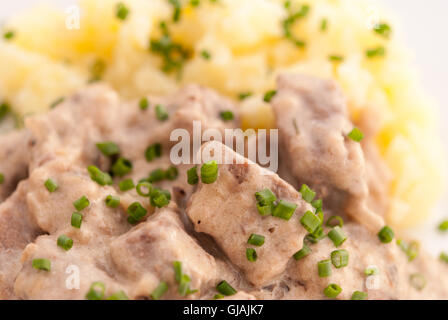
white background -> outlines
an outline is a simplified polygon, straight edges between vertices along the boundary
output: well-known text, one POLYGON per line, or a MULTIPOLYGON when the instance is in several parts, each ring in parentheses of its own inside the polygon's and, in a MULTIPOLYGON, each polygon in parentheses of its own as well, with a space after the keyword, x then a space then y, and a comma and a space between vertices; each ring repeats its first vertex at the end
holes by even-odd
MULTIPOLYGON (((448 100, 446 96, 448 89, 447 83, 448 71, 448 39, 447 35, 448 27, 448 0, 429 0, 425 1, 411 0, 376 0, 397 16, 407 45, 414 54, 415 63, 420 75, 421 83, 426 90, 438 103, 441 112, 440 123, 448 123, 448 110, 447 106, 448 100)), ((436 253, 443 249, 448 250, 448 238, 435 233, 435 226, 442 217, 448 217, 448 193, 447 191, 433 218, 425 225, 411 232, 421 239, 425 239, 424 244, 427 248, 436 253)), ((76 0, 18 0, 14 1, 2 1, 0 8, 0 20, 6 19, 10 15, 26 8, 35 3, 47 2, 63 6, 76 3, 76 0)), ((441 128, 440 133, 448 151, 448 136, 441 128)))

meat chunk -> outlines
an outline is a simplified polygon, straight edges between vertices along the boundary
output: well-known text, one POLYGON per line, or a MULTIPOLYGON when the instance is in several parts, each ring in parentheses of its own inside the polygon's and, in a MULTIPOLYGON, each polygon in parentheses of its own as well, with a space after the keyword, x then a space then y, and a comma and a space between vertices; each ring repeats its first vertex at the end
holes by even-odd
POLYGON ((297 186, 306 183, 310 185, 326 200, 325 205, 336 210, 345 211, 354 219, 375 231, 379 230, 384 223, 382 218, 369 209, 366 202, 369 192, 366 177, 366 168, 364 156, 361 145, 346 136, 355 127, 349 120, 344 97, 341 90, 335 82, 301 75, 283 75, 278 78, 278 88, 277 93, 272 102, 275 112, 280 135, 279 139, 285 152, 282 156, 283 160, 287 159, 289 168, 293 175, 297 186))
POLYGON ((300 217, 305 211, 310 210, 310 206, 302 200, 301 195, 291 186, 282 180, 275 174, 242 157, 218 142, 210 142, 203 145, 201 150, 214 150, 215 156, 230 159, 234 156, 235 162, 228 164, 220 164, 218 179, 212 184, 199 183, 197 190, 192 196, 187 207, 187 213, 194 225, 196 231, 206 233, 212 236, 233 263, 243 270, 246 278, 253 284, 257 286, 265 284, 283 272, 292 255, 301 248, 303 238, 306 232, 301 226, 299 222, 300 217), (262 216, 257 212, 255 193, 269 187, 277 198, 297 204, 296 212, 289 221, 271 216, 262 216), (247 243, 250 234, 258 234, 265 237, 265 243, 260 247, 256 247, 258 258, 255 262, 248 261, 246 257, 246 248, 252 247, 247 243))
POLYGON ((154 290, 160 280, 168 283, 170 290, 163 298, 181 298, 177 292, 178 285, 175 281, 173 263, 178 260, 182 265, 182 273, 187 274, 191 279, 190 290, 199 290, 199 292, 186 297, 197 297, 203 288, 216 278, 216 265, 213 257, 204 251, 185 231, 176 213, 170 209, 163 209, 144 223, 113 241, 111 245, 111 257, 120 272, 125 276, 136 281, 140 281, 140 285, 147 284, 148 288, 147 295, 154 290), (156 278, 158 281, 150 280, 156 278))

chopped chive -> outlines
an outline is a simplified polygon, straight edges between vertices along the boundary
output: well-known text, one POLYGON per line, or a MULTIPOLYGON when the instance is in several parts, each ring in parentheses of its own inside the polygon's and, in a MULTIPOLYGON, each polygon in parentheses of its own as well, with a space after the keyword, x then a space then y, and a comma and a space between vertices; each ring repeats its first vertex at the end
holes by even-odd
POLYGON ((371 58, 383 56, 386 54, 386 51, 384 47, 379 47, 371 49, 370 49, 366 51, 366 56, 369 58, 371 58))
POLYGON ((202 50, 201 52, 201 56, 206 60, 210 60, 211 59, 211 55, 209 51, 206 50, 202 50))
POLYGON ((335 250, 331 252, 331 259, 333 266, 337 268, 341 268, 347 266, 349 261, 349 254, 347 250, 343 249, 339 250, 335 250))
POLYGON ((448 231, 448 220, 445 220, 441 222, 438 227, 439 231, 444 232, 448 231))
POLYGON ((386 23, 378 23, 380 24, 376 24, 373 29, 376 33, 384 37, 385 38, 389 38, 392 30, 391 31, 391 27, 386 23))
POLYGON ((143 197, 150 197, 152 189, 152 187, 151 183, 144 181, 139 183, 138 183, 136 187, 136 190, 139 195, 143 197), (141 189, 144 188, 148 191, 146 193, 141 189))
POLYGON ((100 81, 106 69, 106 64, 100 59, 96 59, 98 60, 95 60, 91 67, 90 73, 91 71, 91 77, 89 81, 89 83, 100 81))
POLYGON ((326 31, 328 27, 328 20, 325 18, 324 17, 321 21, 320 26, 320 30, 322 31, 326 31))
POLYGON ((189 293, 190 289, 189 288, 191 280, 189 276, 186 274, 182 274, 180 279, 178 288, 178 292, 180 296, 185 296, 189 293))
POLYGON ((322 199, 315 199, 317 200, 313 200, 311 203, 311 204, 315 209, 320 210, 322 209, 323 204, 322 199))
POLYGON ((168 285, 166 282, 162 281, 161 281, 154 291, 151 294, 151 298, 154 300, 159 300, 168 290, 168 285))
POLYGON ((57 245, 63 249, 67 251, 71 249, 73 245, 73 240, 67 236, 66 235, 62 235, 58 237, 57 241, 57 245))
POLYGON ((296 260, 300 260, 305 257, 309 255, 311 252, 311 250, 309 246, 305 243, 303 243, 303 245, 302 249, 297 252, 293 255, 293 258, 296 260))
POLYGON ((273 210, 272 215, 273 216, 286 220, 290 219, 294 213, 297 207, 297 204, 285 201, 286 200, 280 200, 273 210))
POLYGON ((422 274, 418 273, 415 273, 410 275, 410 282, 413 287, 419 291, 423 290, 426 285, 426 280, 424 276, 422 274))
POLYGON ((310 233, 314 233, 321 224, 321 220, 314 213, 310 211, 306 211, 300 220, 301 225, 310 233))
POLYGON ((263 101, 267 102, 268 104, 276 94, 278 92, 275 90, 271 90, 267 92, 266 92, 264 96, 263 101))
POLYGON ((409 261, 413 261, 418 255, 420 246, 419 242, 415 241, 411 241, 409 244, 404 241, 400 239, 399 238, 396 242, 397 244, 401 249, 407 256, 409 261))
POLYGON ((149 162, 155 159, 156 158, 160 158, 162 154, 162 146, 160 143, 156 143, 152 145, 151 145, 146 149, 145 154, 146 160, 149 162))
POLYGON ((116 160, 116 161, 112 166, 111 170, 115 176, 123 176, 127 174, 132 171, 133 166, 131 162, 127 159, 121 157, 116 160))
POLYGON ((338 285, 333 283, 331 284, 330 284, 324 289, 324 293, 326 297, 331 298, 335 298, 342 292, 342 288, 338 285))
POLYGON ((38 258, 40 259, 34 259, 32 262, 32 267, 36 269, 46 271, 50 271, 51 269, 51 264, 50 260, 42 258, 38 258))
POLYGON ((318 243, 318 242, 326 237, 326 234, 325 234, 323 229, 322 226, 319 226, 314 233, 310 234, 308 234, 305 238, 312 243, 318 243))
POLYGON ((262 190, 255 193, 255 197, 257 202, 257 209, 260 215, 265 215, 272 214, 272 212, 274 207, 274 203, 277 199, 273 192, 270 189, 266 188, 262 190))
POLYGON ((168 205, 169 204, 171 199, 171 195, 169 191, 160 189, 158 188, 153 188, 151 193, 150 200, 150 204, 155 207, 161 208, 168 205))
POLYGON ((129 299, 125 292, 121 290, 111 295, 106 299, 108 300, 129 300, 129 299))
POLYGON ((13 31, 9 31, 5 32, 3 36, 5 40, 10 40, 15 36, 15 32, 13 31))
POLYGON ((243 92, 239 94, 238 97, 239 100, 244 100, 249 97, 253 95, 253 93, 249 92, 243 92))
POLYGON ((351 300, 366 300, 368 296, 369 295, 365 292, 359 291, 354 291, 351 297, 351 300))
POLYGON ((126 179, 119 182, 118 186, 120 190, 121 191, 123 192, 128 191, 134 188, 135 186, 133 181, 130 177, 129 179, 126 179))
POLYGON ((50 104, 50 109, 54 109, 57 106, 63 102, 64 102, 65 98, 66 97, 59 97, 59 98, 55 100, 55 101, 50 104))
POLYGON ((3 173, 0 173, 0 184, 2 184, 4 182, 5 178, 3 173))
POLYGON ((182 263, 179 261, 174 261, 173 264, 173 266, 175 274, 175 279, 177 283, 180 283, 182 274, 182 263))
POLYGON ((147 210, 138 202, 134 202, 127 208, 127 212, 133 222, 137 222, 141 220, 146 216, 147 212, 147 210))
POLYGON ((302 196, 303 200, 309 203, 311 203, 314 198, 316 194, 316 193, 305 184, 304 183, 301 187, 300 192, 302 196))
POLYGON ((90 288, 88 292, 85 297, 88 300, 101 300, 104 298, 105 292, 105 284, 102 282, 97 281, 92 283, 90 288))
POLYGON ((214 159, 203 164, 201 168, 201 179, 202 183, 206 184, 210 184, 215 182, 217 180, 218 176, 218 166, 216 161, 214 159))
POLYGON ((161 105, 157 105, 155 108, 155 110, 156 116, 159 121, 166 121, 169 117, 169 115, 166 109, 161 105))
POLYGON ((145 97, 143 98, 141 98, 139 102, 139 108, 142 110, 147 110, 149 106, 149 102, 147 98, 145 97))
POLYGON ((251 234, 249 238, 248 239, 247 243, 256 246, 261 246, 263 245, 265 241, 265 237, 262 235, 255 234, 251 234))
POLYGON ((368 266, 365 270, 364 272, 366 276, 378 275, 380 272, 378 268, 379 267, 373 266, 368 266))
POLYGON ((86 208, 90 205, 90 201, 84 196, 80 197, 80 198, 73 202, 73 204, 76 210, 81 211, 86 208))
POLYGON ((97 143, 96 145, 97 147, 103 155, 108 156, 112 156, 118 154, 119 154, 120 150, 117 144, 113 142, 104 142, 100 143, 97 143))
POLYGON ((394 234, 393 230, 389 227, 388 226, 384 226, 380 231, 378 234, 378 236, 381 242, 384 243, 390 243, 393 239, 394 238, 394 234))
POLYGON ((217 291, 222 294, 226 296, 230 296, 236 294, 237 292, 227 281, 223 280, 216 286, 217 291))
POLYGON ((165 178, 165 172, 163 169, 159 168, 154 170, 149 174, 149 176, 148 181, 152 183, 158 182, 164 180, 165 178))
POLYGON ((113 183, 111 176, 108 173, 101 171, 98 167, 91 165, 87 167, 88 171, 92 180, 96 182, 101 186, 110 185, 113 183))
POLYGON ((108 195, 105 200, 106 205, 109 207, 113 208, 117 208, 119 206, 120 202, 120 198, 118 196, 108 195))
POLYGON ((199 180, 199 178, 197 172, 197 166, 195 166, 191 168, 187 171, 187 178, 188 184, 193 185, 197 184, 199 180))
POLYGON ((337 247, 344 243, 347 238, 347 237, 343 231, 339 226, 335 226, 328 234, 328 237, 332 240, 335 246, 337 247))
POLYGON ((6 115, 9 111, 10 109, 9 105, 6 103, 4 102, 0 104, 0 120, 2 120, 6 115))
POLYGON ((257 259, 257 253, 255 249, 251 248, 247 248, 246 251, 246 256, 247 260, 251 262, 255 262, 257 259))
POLYGON ((363 138, 364 136, 360 129, 355 127, 351 131, 347 136, 352 140, 356 142, 360 142, 363 138))
POLYGON ((442 262, 448 263, 448 254, 444 252, 441 252, 439 258, 442 262))
POLYGON ((116 13, 116 17, 121 20, 125 21, 129 13, 129 9, 126 7, 124 3, 121 2, 117 4, 116 13))
POLYGON ((319 277, 327 277, 331 276, 332 272, 331 267, 331 260, 329 259, 325 260, 323 260, 318 262, 317 267, 318 265, 318 273, 319 277))
POLYGON ((225 296, 221 294, 215 294, 213 298, 215 300, 224 298, 225 296))
POLYGON ((165 178, 171 181, 174 181, 178 176, 178 169, 176 167, 172 166, 165 171, 165 178))
POLYGON ((344 61, 344 57, 340 55, 330 55, 329 58, 330 61, 336 62, 340 62, 344 61))
POLYGON ((326 226, 329 227, 333 227, 338 226, 342 228, 344 223, 343 218, 339 216, 336 215, 334 216, 329 217, 326 223, 326 226), (333 221, 337 220, 337 224, 333 224, 333 221))
POLYGON ((228 110, 220 112, 220 116, 223 121, 230 121, 234 119, 234 115, 232 111, 228 110))
POLYGON ((82 219, 83 218, 82 214, 78 212, 74 212, 71 217, 71 226, 72 226, 79 229, 81 227, 82 219))
POLYGON ((46 180, 44 184, 48 191, 51 193, 57 190, 58 189, 58 185, 55 181, 50 178, 46 180))

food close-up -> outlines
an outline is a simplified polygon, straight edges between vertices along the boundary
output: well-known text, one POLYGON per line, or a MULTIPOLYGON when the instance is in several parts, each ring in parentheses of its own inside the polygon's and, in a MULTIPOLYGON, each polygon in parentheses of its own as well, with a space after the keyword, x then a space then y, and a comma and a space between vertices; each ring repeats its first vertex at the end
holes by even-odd
POLYGON ((32 1, 2 14, 0 49, 0 300, 448 300, 448 214, 446 197, 447 147, 438 123, 448 120, 422 82, 405 39, 408 31, 391 9, 379 1, 349 0, 83 0, 47 2, 32 1))

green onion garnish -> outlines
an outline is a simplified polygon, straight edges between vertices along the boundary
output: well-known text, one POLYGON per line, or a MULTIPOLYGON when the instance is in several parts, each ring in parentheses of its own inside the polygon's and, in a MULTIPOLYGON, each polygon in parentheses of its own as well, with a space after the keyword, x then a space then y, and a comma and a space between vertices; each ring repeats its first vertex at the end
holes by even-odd
POLYGON ((308 241, 315 244, 315 243, 319 243, 318 242, 326 237, 326 234, 325 234, 323 229, 322 226, 319 226, 314 233, 310 234, 309 234, 304 238, 308 241))
POLYGON ((301 187, 300 192, 302 196, 303 200, 309 203, 311 203, 313 200, 316 194, 316 193, 305 184, 304 183, 301 187))
POLYGON ((178 169, 176 167, 172 166, 165 171, 165 178, 171 181, 174 181, 178 176, 178 169))
POLYGON ((369 295, 365 292, 359 291, 354 291, 351 297, 351 300, 366 300, 368 296, 369 295))
POLYGON ((82 196, 82 197, 73 202, 73 204, 76 210, 81 211, 90 205, 90 201, 84 196, 82 196))
POLYGON ((327 277, 331 276, 332 272, 331 265, 331 260, 329 259, 325 260, 323 260, 318 262, 318 273, 319 277, 327 277))
POLYGON ((187 178, 188 184, 193 185, 197 184, 199 180, 199 178, 197 172, 197 166, 195 166, 191 168, 187 171, 187 178))
POLYGON ((147 161, 149 162, 155 159, 156 158, 160 158, 162 154, 162 145, 159 143, 155 143, 147 148, 145 152, 145 156, 147 161))
POLYGON ((234 119, 234 115, 232 111, 227 110, 225 111, 220 112, 220 116, 223 121, 230 121, 234 119))
POLYGON ((335 246, 337 247, 344 243, 347 238, 347 237, 343 231, 339 226, 335 226, 328 234, 328 237, 332 240, 335 246))
POLYGON ((366 276, 378 275, 380 271, 379 270, 376 266, 370 266, 366 268, 364 272, 366 276))
POLYGON ((105 292, 105 284, 102 282, 97 281, 92 283, 90 289, 86 295, 85 298, 88 300, 101 300, 104 298, 105 292))
POLYGON ((266 92, 263 99, 265 102, 269 103, 276 94, 278 92, 275 90, 271 90, 267 92, 266 92))
POLYGON ((111 295, 106 299, 108 300, 129 300, 129 299, 125 292, 121 290, 111 295))
POLYGON ((34 259, 32 262, 32 267, 39 270, 50 271, 51 269, 51 264, 50 260, 42 258, 38 258, 40 259, 34 259))
POLYGON ((328 27, 328 20, 325 18, 321 20, 320 26, 320 30, 322 31, 326 31, 328 27))
POLYGON ((225 296, 221 294, 215 294, 213 298, 215 300, 224 298, 225 296))
POLYGON ((255 193, 255 197, 257 202, 257 209, 260 215, 267 215, 272 213, 274 207, 274 203, 277 199, 275 195, 270 189, 266 188, 262 190, 255 193))
POLYGON ((169 117, 169 115, 166 109, 161 105, 157 105, 155 108, 155 110, 156 116, 159 121, 166 121, 169 117))
POLYGON ((117 144, 113 142, 104 142, 100 143, 97 143, 96 145, 97 147, 103 155, 108 156, 112 156, 118 154, 119 154, 120 150, 117 144))
POLYGON ((313 200, 311 203, 311 204, 315 209, 320 210, 322 209, 323 204, 322 199, 315 199, 317 200, 313 200))
POLYGON ((356 142, 360 142, 363 138, 364 137, 363 133, 359 129, 355 127, 356 128, 353 128, 351 132, 347 135, 350 139, 356 142))
POLYGON ((422 274, 418 273, 415 273, 410 275, 410 282, 412 286, 416 289, 420 291, 426 286, 426 280, 424 276, 422 274))
POLYGON ((306 211, 300 220, 301 225, 310 233, 314 233, 321 224, 322 221, 312 212, 310 211, 306 211))
POLYGON ((404 241, 400 239, 398 239, 397 242, 397 244, 407 256, 409 261, 413 261, 418 255, 420 246, 419 242, 415 241, 411 241, 409 244, 404 241))
POLYGON ((158 182, 164 180, 166 176, 165 177, 165 172, 163 169, 159 168, 154 170, 149 174, 149 176, 148 181, 152 183, 158 182))
POLYGON ((124 21, 127 17, 129 13, 129 9, 121 2, 117 4, 116 13, 116 17, 119 19, 124 21))
POLYGON ((309 246, 305 243, 303 243, 303 245, 302 249, 297 252, 293 255, 293 257, 295 260, 299 260, 307 256, 311 253, 311 250, 309 246))
POLYGON ((46 180, 44 184, 48 191, 51 193, 57 190, 58 189, 58 185, 55 181, 50 178, 46 180))
POLYGON ((64 102, 65 98, 66 97, 59 97, 59 98, 55 100, 55 101, 50 104, 50 109, 54 109, 57 106, 63 102, 64 102))
POLYGON ((297 204, 285 201, 286 200, 280 200, 277 205, 274 209, 271 215, 285 220, 289 220, 292 216, 297 208, 297 204))
POLYGON ((257 253, 255 249, 251 248, 247 248, 246 251, 246 256, 247 260, 251 262, 255 262, 257 259, 257 253))
POLYGON ((81 227, 82 219, 83 218, 82 214, 78 212, 74 212, 71 217, 71 225, 74 227, 79 229, 81 227))
POLYGON ((236 294, 237 292, 227 281, 223 280, 216 286, 217 291, 226 296, 230 296, 236 294))
POLYGON ((369 58, 371 58, 383 56, 386 54, 386 51, 384 47, 379 47, 371 49, 370 49, 366 51, 366 56, 369 58))
POLYGON ((13 38, 15 36, 15 32, 13 31, 8 31, 6 32, 5 32, 3 36, 5 40, 9 40, 13 38))
POLYGON ((244 100, 253 95, 253 93, 249 92, 243 92, 239 94, 238 97, 239 100, 244 100))
POLYGON ((71 249, 73 245, 73 240, 67 236, 66 235, 62 235, 58 237, 57 241, 57 245, 63 249, 67 251, 71 249))
POLYGON ((263 235, 253 234, 252 233, 248 239, 247 243, 256 246, 262 246, 264 244, 265 238, 263 235))
POLYGON ((330 55, 329 58, 330 61, 335 62, 340 62, 344 61, 344 57, 340 55, 330 55))
POLYGON ((439 231, 444 232, 448 231, 448 220, 445 220, 441 222, 438 227, 439 231))
POLYGON ((138 183, 136 187, 136 190, 139 195, 143 197, 150 197, 152 191, 152 187, 151 183, 144 181, 139 183, 138 183), (146 192, 145 192, 141 189, 144 188, 148 191, 146 192))
POLYGON ((216 161, 214 159, 203 164, 201 168, 201 179, 202 183, 206 184, 210 184, 215 182, 217 180, 218 176, 218 166, 216 161))
POLYGON ((4 182, 5 178, 3 173, 0 173, 0 184, 2 184, 4 182))
POLYGON ((378 234, 378 236, 381 242, 384 243, 390 243, 393 239, 394 238, 394 234, 393 230, 389 227, 388 226, 384 226, 380 231, 378 234))
POLYGON ((129 179, 126 179, 119 182, 118 184, 119 190, 123 192, 128 191, 134 188, 135 186, 133 181, 130 177, 129 179))
POLYGON ((448 254, 444 252, 441 252, 439 257, 441 261, 442 261, 446 263, 448 263, 448 254))
POLYGON ((116 160, 116 162, 112 165, 111 169, 114 175, 117 176, 123 176, 127 174, 132 171, 133 166, 131 162, 127 159, 121 157, 116 160))
POLYGON ((131 222, 135 222, 134 223, 139 221, 145 217, 147 213, 147 210, 138 202, 133 202, 127 209, 127 213, 129 214, 131 222))
POLYGON ((330 284, 324 289, 324 293, 326 297, 331 298, 335 298, 342 292, 342 288, 338 285, 333 283, 331 284, 330 284))
POLYGON ((10 109, 9 105, 6 103, 4 102, 0 104, 0 120, 2 120, 6 115, 9 111, 10 109))
POLYGON ((343 218, 339 216, 336 215, 334 216, 329 217, 326 223, 326 225, 327 227, 331 227, 338 226, 342 228, 344 223, 343 218), (337 221, 337 224, 333 224, 334 219, 335 220, 337 221))
POLYGON ((201 56, 206 60, 210 60, 211 59, 211 55, 209 51, 206 50, 202 50, 201 52, 201 56))
POLYGON ((162 281, 161 281, 154 291, 151 294, 151 298, 154 300, 159 300, 168 290, 168 285, 166 282, 162 281))
POLYGON ((347 266, 349 261, 349 254, 347 250, 343 249, 339 250, 335 250, 331 252, 331 260, 333 265, 337 268, 341 268, 347 266))
POLYGON ((145 97, 143 98, 141 98, 139 102, 139 108, 142 110, 147 110, 149 106, 149 102, 147 98, 145 97))
POLYGON ((109 207, 113 208, 117 208, 119 206, 120 202, 120 198, 118 196, 108 195, 105 200, 106 205, 109 207))
POLYGON ((196 292, 199 290, 190 290, 190 283, 191 281, 190 277, 182 272, 182 263, 179 261, 173 261, 173 266, 175 274, 175 279, 178 284, 179 284, 178 291, 178 292, 180 296, 185 296, 196 292))
POLYGON ((373 29, 376 33, 384 37, 385 38, 389 38, 391 33, 391 27, 386 23, 378 23, 380 24, 376 24, 373 29))
POLYGON ((96 182, 101 186, 110 185, 113 183, 111 176, 109 174, 102 171, 98 168, 92 165, 87 167, 91 179, 96 182))
POLYGON ((171 199, 171 195, 169 191, 160 189, 158 188, 153 188, 150 198, 150 204, 155 207, 161 208, 168 205, 169 204, 171 199))
POLYGON ((173 266, 175 274, 175 279, 177 283, 179 283, 181 279, 182 273, 182 263, 179 261, 174 261, 173 264, 173 266))

